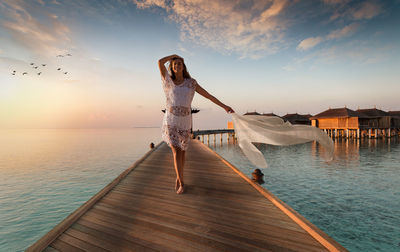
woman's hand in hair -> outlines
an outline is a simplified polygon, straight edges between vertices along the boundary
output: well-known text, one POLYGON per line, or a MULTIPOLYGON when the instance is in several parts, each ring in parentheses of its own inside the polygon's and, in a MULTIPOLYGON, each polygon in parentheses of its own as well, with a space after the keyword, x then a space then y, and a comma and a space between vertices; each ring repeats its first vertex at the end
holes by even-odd
POLYGON ((172 60, 174 58, 179 58, 183 60, 183 57, 182 57, 178 55, 174 54, 170 56, 170 60, 172 60))

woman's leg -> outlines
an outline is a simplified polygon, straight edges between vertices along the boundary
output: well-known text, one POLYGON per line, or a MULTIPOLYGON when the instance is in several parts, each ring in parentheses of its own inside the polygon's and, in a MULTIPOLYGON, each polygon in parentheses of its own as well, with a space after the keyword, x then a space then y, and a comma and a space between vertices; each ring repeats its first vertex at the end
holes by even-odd
POLYGON ((183 172, 181 172, 182 168, 182 150, 178 147, 176 147, 172 146, 171 148, 173 153, 174 163, 174 165, 177 177, 177 181, 178 189, 183 183, 183 178, 182 176, 183 172))
POLYGON ((181 162, 180 167, 180 175, 182 184, 185 184, 183 183, 184 179, 183 172, 184 168, 185 158, 185 154, 186 152, 182 150, 181 149, 180 164, 181 162))

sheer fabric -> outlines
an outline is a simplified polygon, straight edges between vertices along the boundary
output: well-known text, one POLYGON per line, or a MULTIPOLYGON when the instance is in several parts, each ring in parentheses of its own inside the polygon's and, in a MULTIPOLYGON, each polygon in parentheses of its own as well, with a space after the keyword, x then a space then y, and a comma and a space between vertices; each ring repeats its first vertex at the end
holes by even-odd
POLYGON ((166 98, 166 109, 163 120, 162 129, 162 139, 170 146, 180 147, 183 151, 187 149, 190 139, 190 132, 192 125, 191 105, 194 95, 197 83, 195 79, 185 79, 183 83, 176 85, 167 72, 165 79, 161 76, 164 91, 166 98))
POLYGON ((260 168, 267 168, 267 163, 263 155, 252 143, 256 142, 274 145, 291 145, 309 142, 314 140, 321 144, 326 151, 324 156, 328 160, 333 160, 334 146, 332 139, 325 133, 316 127, 305 125, 293 125, 278 117, 273 116, 251 115, 241 116, 233 112, 232 115, 236 136, 240 147, 251 163, 260 168))

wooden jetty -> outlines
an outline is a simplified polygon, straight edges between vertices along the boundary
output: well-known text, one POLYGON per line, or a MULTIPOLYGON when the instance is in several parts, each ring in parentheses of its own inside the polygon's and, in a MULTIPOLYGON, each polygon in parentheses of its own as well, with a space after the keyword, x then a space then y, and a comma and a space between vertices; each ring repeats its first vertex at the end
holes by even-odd
POLYGON ((163 141, 134 164, 30 247, 26 251, 345 251, 347 250, 265 189, 251 180, 236 168, 198 140, 192 140, 186 155, 184 178, 187 189, 185 194, 177 195, 174 189, 176 177, 170 148, 163 141))

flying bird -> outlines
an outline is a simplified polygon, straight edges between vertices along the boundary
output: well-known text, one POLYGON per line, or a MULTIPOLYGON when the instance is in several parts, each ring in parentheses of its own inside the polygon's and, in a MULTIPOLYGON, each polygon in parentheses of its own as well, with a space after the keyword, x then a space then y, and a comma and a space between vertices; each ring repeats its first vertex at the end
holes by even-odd
POLYGON ((27 74, 29 73, 25 72, 23 73, 21 74, 23 75, 27 74))
POLYGON ((43 72, 38 72, 40 73, 36 73, 39 75, 43 72))
POLYGON ((64 72, 64 74, 67 74, 69 72, 64 72))
POLYGON ((42 66, 46 66, 46 64, 42 64, 42 66))
POLYGON ((58 71, 62 69, 60 68, 57 69, 58 71))
POLYGON ((72 56, 72 55, 68 53, 66 56, 72 56))
POLYGON ((32 67, 36 69, 39 67, 37 66, 36 67, 32 67))
POLYGON ((15 75, 15 72, 13 72, 12 75, 15 75))
POLYGON ((55 57, 65 57, 62 55, 58 55, 55 57))
POLYGON ((34 65, 34 63, 30 63, 30 65, 34 65))

